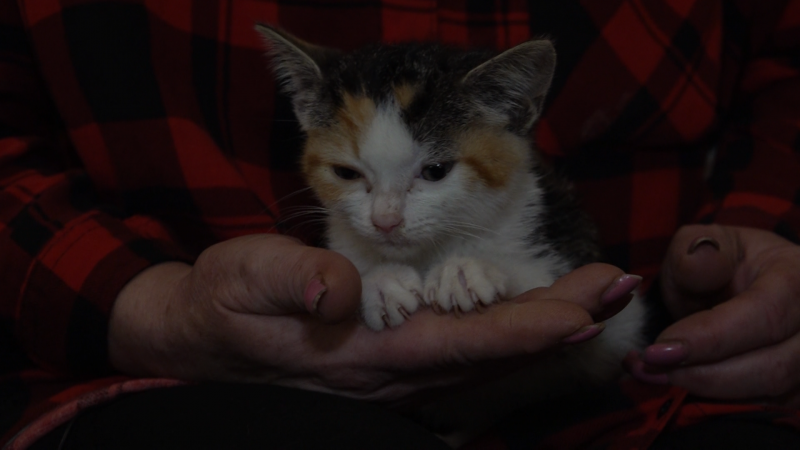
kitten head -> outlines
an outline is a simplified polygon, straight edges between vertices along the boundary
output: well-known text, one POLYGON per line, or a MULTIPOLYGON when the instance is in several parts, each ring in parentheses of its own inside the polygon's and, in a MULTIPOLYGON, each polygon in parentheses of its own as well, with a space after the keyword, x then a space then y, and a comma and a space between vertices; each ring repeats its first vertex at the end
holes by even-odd
POLYGON ((260 24, 257 28, 267 44, 277 78, 292 99, 295 114, 307 136, 302 165, 307 181, 330 212, 329 223, 336 230, 355 233, 388 257, 410 257, 452 238, 480 235, 520 193, 521 180, 530 175, 532 160, 529 133, 540 113, 554 71, 555 53, 549 40, 528 41, 498 55, 480 51, 462 51, 431 44, 375 45, 347 54, 309 44, 281 30, 260 24))

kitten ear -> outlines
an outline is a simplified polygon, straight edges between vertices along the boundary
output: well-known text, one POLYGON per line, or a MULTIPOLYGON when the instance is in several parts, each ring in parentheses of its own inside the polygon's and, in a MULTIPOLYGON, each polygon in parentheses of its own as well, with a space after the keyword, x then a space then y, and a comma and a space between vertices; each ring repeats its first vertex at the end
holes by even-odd
POLYGON ((550 86, 555 68, 556 56, 555 50, 550 40, 534 40, 518 45, 483 63, 466 74, 462 81, 473 99, 490 120, 508 127, 513 131, 522 134, 527 134, 540 115, 546 94, 550 86))
POLYGON ((267 48, 276 77, 281 84, 283 91, 291 97, 295 113, 303 129, 307 131, 311 128, 322 126, 330 116, 332 109, 323 90, 323 84, 324 78, 321 66, 339 55, 338 51, 311 44, 300 39, 283 30, 264 23, 257 23, 255 29, 260 33, 267 48))

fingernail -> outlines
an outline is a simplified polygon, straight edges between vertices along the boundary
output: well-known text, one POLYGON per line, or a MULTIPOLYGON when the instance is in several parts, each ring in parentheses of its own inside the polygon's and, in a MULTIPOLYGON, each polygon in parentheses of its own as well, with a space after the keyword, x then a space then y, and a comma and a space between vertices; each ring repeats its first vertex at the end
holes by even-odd
POLYGON ((658 366, 665 366, 676 365, 684 361, 688 356, 688 350, 684 344, 680 342, 665 342, 651 345, 645 349, 641 359, 648 364, 658 366))
POLYGON ((322 283, 321 278, 315 277, 308 284, 304 294, 304 299, 305 305, 308 311, 313 313, 319 315, 319 302, 327 290, 327 287, 322 283))
POLYGON ((608 287, 606 291, 601 297, 600 302, 603 306, 614 302, 628 295, 639 286, 642 280, 641 276, 629 274, 625 274, 617 279, 608 287))
POLYGON ((570 344, 575 344, 587 341, 597 336, 603 331, 605 327, 605 323, 601 322, 583 327, 573 334, 563 339, 561 343, 570 344))
POLYGON ((624 360, 624 365, 627 371, 638 380, 651 384, 665 385, 670 383, 668 374, 664 373, 656 373, 648 372, 645 367, 645 363, 640 359, 638 353, 633 351, 628 354, 624 360))
POLYGON ((697 238, 691 242, 687 251, 687 254, 691 255, 695 253, 701 246, 706 245, 710 246, 719 251, 721 247, 718 241, 710 237, 703 236, 697 238))

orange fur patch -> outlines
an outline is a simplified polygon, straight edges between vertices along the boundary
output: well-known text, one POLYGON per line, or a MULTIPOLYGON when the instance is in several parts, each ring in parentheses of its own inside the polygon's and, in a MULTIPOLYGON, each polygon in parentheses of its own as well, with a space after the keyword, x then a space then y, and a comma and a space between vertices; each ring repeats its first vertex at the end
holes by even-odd
POLYGON ((346 92, 343 96, 343 106, 337 113, 337 117, 339 124, 337 131, 341 133, 349 139, 357 156, 359 152, 358 143, 358 139, 363 133, 364 129, 372 120, 376 113, 376 106, 374 102, 365 96, 355 97, 346 92))
POLYGON ((513 173, 521 171, 527 171, 530 164, 530 153, 529 144, 526 140, 500 129, 494 128, 480 128, 464 133, 459 140, 459 146, 461 150, 461 161, 471 168, 478 180, 491 189, 501 189, 511 180, 513 173))
POLYGON ((337 165, 347 166, 349 161, 358 157, 359 151, 358 141, 364 130, 372 121, 376 112, 376 106, 372 100, 363 96, 355 97, 345 92, 343 99, 343 106, 336 114, 337 122, 330 127, 310 130, 305 145, 302 161, 302 169, 308 183, 316 191, 323 203, 335 200, 344 196, 346 185, 350 182, 337 178, 330 167, 337 165))
POLYGON ((398 86, 394 86, 393 91, 394 91, 394 95, 401 109, 407 109, 410 105, 414 98, 418 92, 418 85, 413 85, 405 83, 398 86))
POLYGON ((340 180, 336 179, 331 168, 334 165, 342 164, 344 154, 350 147, 349 139, 339 133, 327 130, 316 130, 309 133, 302 159, 302 170, 308 183, 315 191, 324 204, 339 198, 344 194, 344 187, 340 180))

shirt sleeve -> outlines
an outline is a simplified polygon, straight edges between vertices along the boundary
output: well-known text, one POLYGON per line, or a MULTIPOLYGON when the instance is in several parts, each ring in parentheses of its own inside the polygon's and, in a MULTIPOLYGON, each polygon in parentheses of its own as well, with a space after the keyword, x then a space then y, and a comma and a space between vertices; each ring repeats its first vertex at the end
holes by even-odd
POLYGON ((107 370, 107 327, 109 314, 117 294, 130 279, 145 268, 162 261, 189 259, 171 240, 169 232, 161 223, 144 216, 127 216, 102 203, 83 169, 77 164, 56 114, 39 77, 14 2, 4 2, 0 8, 0 293, 0 341, 17 348, 0 352, 23 353, 30 361, 51 371, 75 373, 107 370))
POLYGON ((791 0, 783 2, 737 2, 726 17, 728 48, 722 55, 732 67, 741 64, 742 70, 727 81, 736 84, 727 127, 717 148, 712 171, 709 176, 712 198, 700 212, 702 221, 728 225, 747 226, 771 230, 795 242, 800 243, 800 146, 800 1, 791 0))

